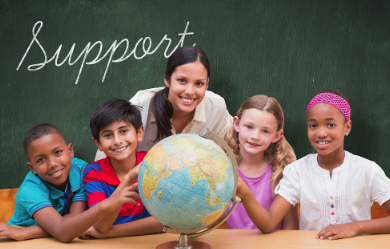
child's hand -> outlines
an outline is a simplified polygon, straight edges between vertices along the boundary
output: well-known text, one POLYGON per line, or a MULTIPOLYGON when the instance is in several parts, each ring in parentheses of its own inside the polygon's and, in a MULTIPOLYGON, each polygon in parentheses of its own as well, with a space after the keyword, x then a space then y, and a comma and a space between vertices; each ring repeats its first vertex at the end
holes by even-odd
POLYGON ((11 238, 15 240, 25 240, 23 230, 23 228, 19 228, 5 224, 6 223, 0 223, 0 237, 6 237, 11 238))
POLYGON ((356 236, 359 232, 358 225, 355 221, 351 223, 342 224, 334 225, 330 226, 320 231, 316 236, 317 239, 325 239, 334 240, 343 238, 347 238, 356 236))
POLYGON ((94 227, 95 226, 91 226, 88 230, 81 234, 79 237, 83 239, 97 238, 102 239, 100 238, 105 238, 104 234, 97 231, 94 227))
POLYGON ((247 185, 242 179, 240 176, 238 179, 238 183, 237 187, 236 196, 240 197, 241 199, 245 198, 246 195, 250 193, 251 193, 251 191, 247 185))
POLYGON ((124 178, 124 181, 126 181, 127 185, 130 185, 134 183, 138 178, 139 171, 140 165, 139 163, 138 165, 133 168, 133 169, 128 172, 124 178))
POLYGON ((135 205, 137 206, 141 205, 139 203, 134 200, 136 199, 140 199, 140 198, 139 194, 134 191, 138 190, 138 183, 132 184, 134 185, 124 187, 121 191, 111 196, 107 199, 103 201, 102 200, 103 209, 107 210, 108 212, 112 211, 126 203, 130 203, 135 205))

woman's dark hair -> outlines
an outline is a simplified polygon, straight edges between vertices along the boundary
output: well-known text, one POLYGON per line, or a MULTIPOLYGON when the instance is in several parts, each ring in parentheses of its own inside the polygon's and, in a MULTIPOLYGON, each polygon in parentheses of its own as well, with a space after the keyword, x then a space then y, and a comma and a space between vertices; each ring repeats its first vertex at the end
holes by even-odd
MULTIPOLYGON (((155 142, 172 135, 171 128, 171 122, 170 120, 173 114, 173 109, 171 104, 168 99, 169 89, 170 88, 166 87, 164 89, 158 92, 154 96, 151 101, 152 103, 151 108, 152 112, 155 117, 157 126, 157 136, 155 142)), ((177 67, 185 64, 190 63, 197 61, 201 62, 207 70, 208 78, 210 74, 210 65, 207 57, 204 51, 200 48, 196 46, 185 46, 176 50, 168 59, 167 64, 165 75, 165 79, 169 82, 173 73, 177 67)))

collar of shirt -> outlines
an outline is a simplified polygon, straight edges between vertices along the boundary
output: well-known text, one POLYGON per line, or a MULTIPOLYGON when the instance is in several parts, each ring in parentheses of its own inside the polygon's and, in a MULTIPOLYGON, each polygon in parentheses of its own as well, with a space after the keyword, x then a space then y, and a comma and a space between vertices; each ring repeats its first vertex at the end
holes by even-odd
POLYGON ((268 163, 265 170, 260 176, 254 177, 244 175, 242 171, 239 169, 238 168, 239 176, 246 182, 252 182, 250 181, 256 182, 262 179, 272 173, 272 164, 268 163))
MULTIPOLYGON (((104 182, 110 185, 114 186, 118 186, 120 183, 120 181, 116 174, 116 173, 112 166, 109 158, 107 157, 105 158, 104 158, 99 161, 101 170, 101 177, 104 182)), ((136 164, 134 165, 137 165, 142 161, 144 157, 140 156, 140 153, 143 153, 141 152, 136 152, 136 164)))
MULTIPOLYGON (((345 155, 343 163, 339 166, 335 168, 332 170, 332 174, 340 172, 348 168, 350 157, 350 153, 347 151, 345 151, 345 155)), ((311 161, 313 162, 313 166, 315 170, 318 174, 329 175, 329 170, 325 169, 324 169, 319 165, 317 160, 318 154, 317 152, 316 154, 312 154, 313 157, 316 157, 311 161)))

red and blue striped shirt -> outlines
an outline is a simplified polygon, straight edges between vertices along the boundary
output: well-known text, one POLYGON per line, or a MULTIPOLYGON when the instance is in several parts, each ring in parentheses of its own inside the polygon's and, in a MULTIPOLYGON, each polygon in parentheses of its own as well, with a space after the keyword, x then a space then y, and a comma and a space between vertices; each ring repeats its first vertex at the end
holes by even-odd
MULTIPOLYGON (((84 184, 87 195, 88 201, 88 206, 91 207, 103 200, 110 197, 120 183, 120 181, 117 176, 112 166, 108 157, 97 161, 90 164, 85 168, 83 176, 84 180, 84 184)), ((149 212, 146 209, 141 201, 142 200, 136 200, 141 206, 136 206, 130 203, 124 203, 119 213, 118 217, 113 224, 121 224, 145 218, 150 216, 149 212)), ((136 152, 136 166, 142 161, 145 156, 147 152, 145 150, 140 152, 136 152)), ((136 180, 133 184, 138 182, 136 180)))

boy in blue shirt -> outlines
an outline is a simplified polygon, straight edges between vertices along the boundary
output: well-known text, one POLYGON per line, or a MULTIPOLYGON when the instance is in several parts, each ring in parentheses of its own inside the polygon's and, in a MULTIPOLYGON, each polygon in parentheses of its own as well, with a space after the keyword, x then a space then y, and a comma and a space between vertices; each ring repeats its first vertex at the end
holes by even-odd
MULTIPOLYGON (((9 237, 17 240, 21 240, 51 236, 63 242, 68 242, 85 231, 105 214, 128 202, 135 203, 134 198, 139 199, 139 195, 135 191, 137 186, 125 188, 121 192, 102 202, 87 211, 87 199, 83 183, 82 173, 87 164, 83 161, 74 157, 72 144, 68 144, 62 132, 56 127, 50 124, 40 124, 28 131, 24 139, 24 149, 29 161, 27 165, 31 170, 27 175, 16 195, 15 202, 15 212, 7 224, 0 224, 0 237, 9 237), (21 229, 13 225, 26 226, 21 229)), ((138 176, 137 168, 129 174, 135 180, 138 176)))

